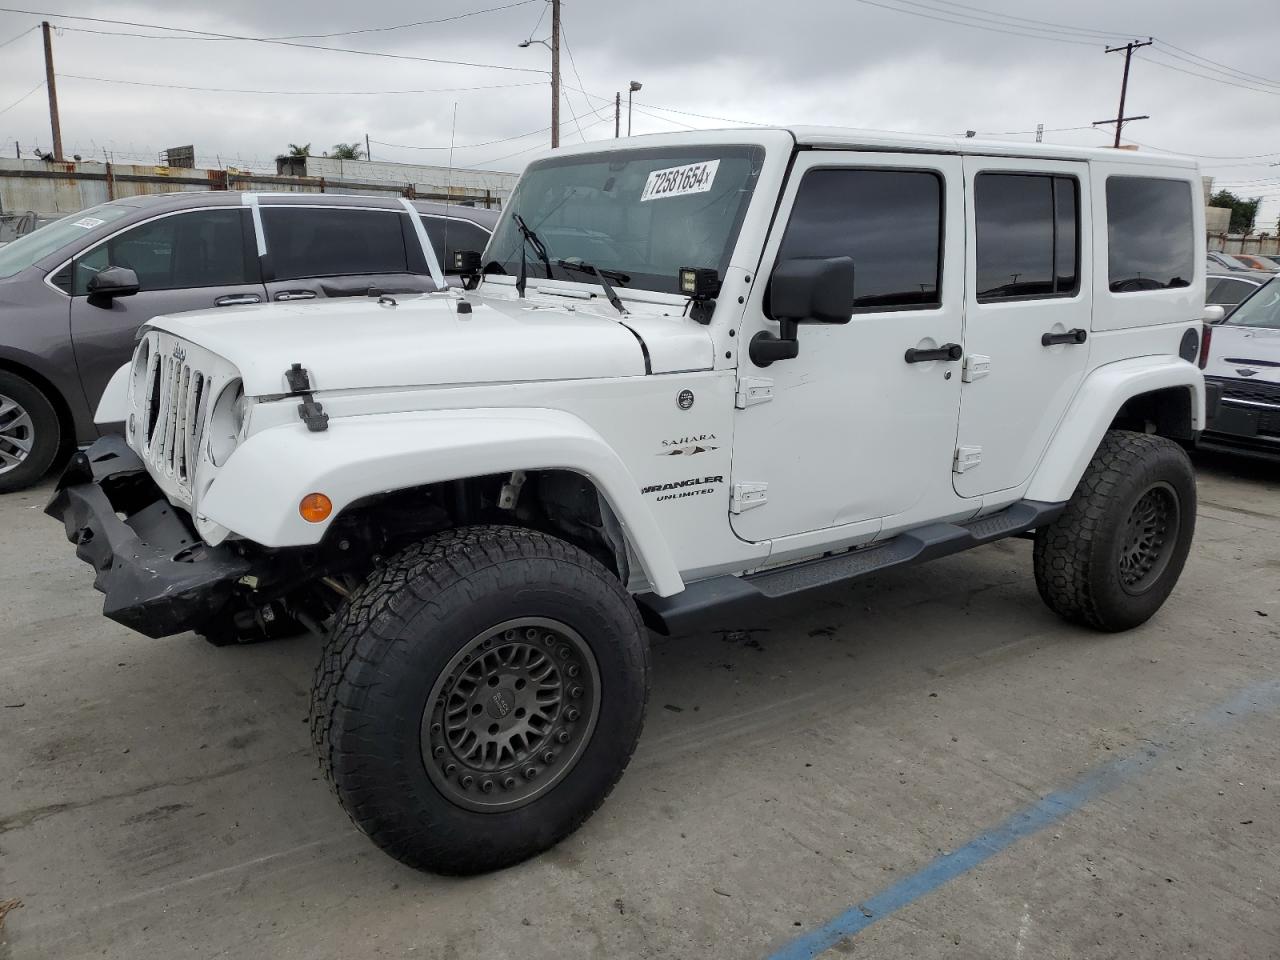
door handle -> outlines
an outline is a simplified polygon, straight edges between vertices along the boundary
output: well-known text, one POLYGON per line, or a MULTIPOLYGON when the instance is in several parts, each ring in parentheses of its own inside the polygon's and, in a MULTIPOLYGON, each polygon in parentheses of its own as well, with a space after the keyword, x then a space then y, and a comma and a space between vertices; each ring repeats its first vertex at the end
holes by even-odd
POLYGON ((314 291, 304 290, 294 290, 277 293, 274 298, 278 302, 283 302, 310 299, 314 299, 317 295, 314 291))
POLYGON ((261 302, 261 296, 254 294, 241 294, 239 295, 231 295, 220 297, 215 300, 215 306, 220 307, 228 306, 256 304, 261 302))
POLYGON ((1041 342, 1044 347, 1061 344, 1084 344, 1087 339, 1087 331, 1081 328, 1076 328, 1060 333, 1046 333, 1042 335, 1041 342))
POLYGON ((959 361, 964 353, 961 345, 953 343, 946 343, 934 349, 925 349, 911 348, 906 351, 904 359, 908 363, 917 363, 937 360, 948 361, 959 361))

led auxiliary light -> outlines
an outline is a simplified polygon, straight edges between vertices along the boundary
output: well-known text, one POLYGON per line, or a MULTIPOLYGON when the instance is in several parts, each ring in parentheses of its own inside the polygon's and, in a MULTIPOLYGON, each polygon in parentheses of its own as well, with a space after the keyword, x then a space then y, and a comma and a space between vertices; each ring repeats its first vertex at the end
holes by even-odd
POLYGON ((454 272, 463 275, 473 275, 481 272, 481 253, 473 250, 458 250, 453 252, 453 262, 454 272))
POLYGON ((682 295, 690 297, 689 316, 696 321, 704 325, 709 324, 715 307, 715 298, 721 290, 721 282, 717 270, 713 268, 700 268, 684 267, 679 270, 679 289, 682 295))

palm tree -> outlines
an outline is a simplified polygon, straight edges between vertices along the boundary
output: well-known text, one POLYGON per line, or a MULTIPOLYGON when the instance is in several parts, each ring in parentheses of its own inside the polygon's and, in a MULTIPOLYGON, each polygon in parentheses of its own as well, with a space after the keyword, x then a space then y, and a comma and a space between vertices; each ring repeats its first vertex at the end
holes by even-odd
POLYGON ((336 143, 329 154, 330 158, 344 160, 359 160, 364 158, 364 149, 356 143, 336 143))
POLYGON ((288 156, 293 157, 310 157, 311 144, 309 143, 300 146, 296 144, 290 143, 289 148, 288 156))

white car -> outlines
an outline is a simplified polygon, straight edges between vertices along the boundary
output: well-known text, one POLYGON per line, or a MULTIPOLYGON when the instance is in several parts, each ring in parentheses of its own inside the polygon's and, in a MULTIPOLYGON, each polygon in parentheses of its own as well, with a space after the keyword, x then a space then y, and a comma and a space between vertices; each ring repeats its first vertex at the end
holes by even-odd
POLYGON ((1199 441, 1200 445, 1275 456, 1280 455, 1280 279, 1272 279, 1241 304, 1222 322, 1207 326, 1201 363, 1207 383, 1220 398, 1199 441))
POLYGON ((155 637, 193 629, 221 643, 300 622, 325 638, 313 691, 312 730, 322 769, 357 825, 388 853, 416 867, 461 874, 505 866, 544 850, 577 828, 605 799, 638 742, 649 687, 647 634, 723 617, 733 605, 762 603, 1034 531, 1034 578, 1047 605, 1067 620, 1105 632, 1132 628, 1154 615, 1175 586, 1191 544, 1196 514, 1195 479, 1184 448, 1204 426, 1205 384, 1196 364, 1205 296, 1203 203, 1195 161, 1121 151, 797 128, 691 132, 563 148, 527 167, 483 254, 460 250, 455 265, 471 289, 417 296, 249 307, 155 318, 105 393, 98 419, 126 421, 126 437, 102 439, 72 461, 49 508, 95 572, 108 617, 155 637))

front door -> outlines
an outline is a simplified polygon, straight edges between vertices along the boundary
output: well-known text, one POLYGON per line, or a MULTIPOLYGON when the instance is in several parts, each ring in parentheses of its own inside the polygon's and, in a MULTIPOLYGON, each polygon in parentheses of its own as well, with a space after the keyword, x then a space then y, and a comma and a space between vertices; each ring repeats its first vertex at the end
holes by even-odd
POLYGON ((1010 491, 1009 499, 1031 475, 1088 367, 1091 312, 1089 169, 1086 163, 966 156, 964 163, 970 201, 968 215, 968 276, 976 278, 967 288, 965 332, 966 360, 960 418, 955 489, 964 498, 1010 491))
POLYGON ((266 294, 258 279, 256 251, 246 240, 252 234, 247 212, 237 206, 179 212, 136 225, 80 253, 72 263, 71 297, 71 330, 77 365, 89 409, 94 411, 111 375, 131 358, 138 328, 155 316, 179 312, 263 302, 266 294), (136 295, 91 303, 86 288, 94 275, 108 266, 125 267, 136 272, 141 289, 136 295))
POLYGON ((960 361, 928 358, 931 351, 958 352, 962 339, 964 196, 959 157, 815 151, 798 155, 739 330, 741 388, 733 448, 734 531, 745 540, 763 541, 877 519, 887 528, 946 515, 957 505, 951 477, 960 389, 960 361), (778 332, 767 306, 768 272, 783 258, 850 256, 855 264, 855 314, 847 325, 800 325, 798 357, 758 368, 748 358, 749 341, 758 331, 778 332))

